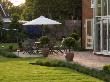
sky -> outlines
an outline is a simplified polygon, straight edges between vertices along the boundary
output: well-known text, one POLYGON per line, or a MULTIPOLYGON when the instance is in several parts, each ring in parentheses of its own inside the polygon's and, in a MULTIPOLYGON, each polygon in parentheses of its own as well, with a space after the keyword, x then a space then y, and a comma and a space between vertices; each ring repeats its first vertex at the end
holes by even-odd
POLYGON ((23 3, 25 3, 25 0, 8 0, 12 3, 13 3, 14 6, 17 6, 23 3))

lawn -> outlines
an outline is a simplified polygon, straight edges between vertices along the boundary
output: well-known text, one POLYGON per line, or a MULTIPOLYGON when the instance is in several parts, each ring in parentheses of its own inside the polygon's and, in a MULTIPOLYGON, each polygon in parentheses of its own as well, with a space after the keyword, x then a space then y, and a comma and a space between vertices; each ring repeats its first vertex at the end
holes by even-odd
POLYGON ((7 49, 10 47, 8 46, 13 46, 13 50, 14 49, 18 48, 18 44, 16 43, 4 43, 0 44, 0 49, 3 49, 2 46, 4 46, 4 49, 7 49))
POLYGON ((100 80, 90 76, 83 74, 80 73, 75 71, 68 68, 58 67, 48 67, 44 66, 34 65, 29 64, 30 62, 34 62, 38 59, 32 58, 27 58, 9 59, 0 57, 0 82, 104 82, 100 80))

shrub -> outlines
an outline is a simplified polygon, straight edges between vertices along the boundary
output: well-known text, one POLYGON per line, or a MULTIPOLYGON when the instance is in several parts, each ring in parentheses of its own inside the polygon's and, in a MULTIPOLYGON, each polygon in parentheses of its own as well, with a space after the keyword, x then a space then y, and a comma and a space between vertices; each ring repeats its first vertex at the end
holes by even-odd
POLYGON ((63 45, 69 49, 70 52, 70 48, 71 49, 75 47, 75 45, 76 40, 75 39, 71 37, 66 37, 68 38, 65 38, 62 42, 63 45))
POLYGON ((16 58, 19 57, 14 54, 14 53, 6 51, 7 50, 0 50, 0 56, 6 57, 9 58, 16 58))
POLYGON ((76 40, 74 50, 76 50, 76 51, 81 49, 81 43, 80 45, 81 41, 80 43, 80 38, 79 34, 78 34, 74 32, 75 33, 73 33, 69 36, 73 38, 76 40))
POLYGON ((73 33, 69 36, 71 37, 78 41, 80 37, 79 36, 77 33, 73 33))
POLYGON ((107 65, 103 67, 103 71, 110 74, 110 65, 107 65))
POLYGON ((19 42, 18 45, 19 48, 23 48, 22 43, 23 42, 19 42))
POLYGON ((13 49, 13 45, 10 45, 9 47, 9 51, 12 51, 13 49))
POLYGON ((50 41, 48 37, 46 36, 42 36, 40 39, 40 43, 42 47, 44 47, 49 44, 49 40, 50 41))
POLYGON ((105 81, 106 82, 110 82, 110 74, 108 74, 101 70, 92 69, 87 67, 82 66, 76 63, 71 63, 58 60, 46 59, 42 58, 44 59, 38 59, 35 64, 44 66, 48 66, 53 67, 51 66, 56 67, 66 67, 77 71, 83 73, 94 77, 105 81))

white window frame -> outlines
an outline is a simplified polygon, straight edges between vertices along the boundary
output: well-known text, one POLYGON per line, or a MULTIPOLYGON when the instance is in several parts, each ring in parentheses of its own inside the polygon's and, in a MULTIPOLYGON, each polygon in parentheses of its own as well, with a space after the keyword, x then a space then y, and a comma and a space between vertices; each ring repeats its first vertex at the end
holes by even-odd
POLYGON ((93 49, 93 30, 92 25, 93 27, 92 23, 93 25, 93 19, 86 19, 85 23, 86 21, 85 25, 86 23, 86 29, 85 27, 86 33, 86 45, 85 43, 86 49, 93 49), (90 37, 87 33, 87 29, 91 29, 91 35, 90 37), (91 28, 88 28, 87 26, 88 22, 91 22, 91 28), (88 40, 89 39, 92 41, 88 42, 88 40), (91 46, 88 46, 89 43, 91 46))
POLYGON ((95 7, 95 3, 94 5, 95 1, 93 0, 91 0, 91 8, 94 8, 95 7))

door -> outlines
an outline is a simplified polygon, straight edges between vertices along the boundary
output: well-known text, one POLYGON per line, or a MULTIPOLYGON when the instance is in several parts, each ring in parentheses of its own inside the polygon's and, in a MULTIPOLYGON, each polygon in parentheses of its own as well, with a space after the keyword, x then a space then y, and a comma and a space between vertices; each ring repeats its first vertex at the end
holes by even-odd
POLYGON ((85 47, 86 45, 86 49, 93 49, 93 34, 92 23, 92 19, 87 19, 86 22, 86 43, 85 47))

